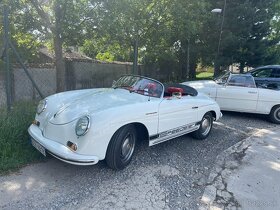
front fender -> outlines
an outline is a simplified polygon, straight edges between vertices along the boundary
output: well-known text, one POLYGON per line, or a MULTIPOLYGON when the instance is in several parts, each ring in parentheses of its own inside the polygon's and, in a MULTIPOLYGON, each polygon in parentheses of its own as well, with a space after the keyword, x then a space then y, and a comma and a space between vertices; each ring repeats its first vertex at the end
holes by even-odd
POLYGON ((205 106, 200 107, 198 111, 198 119, 202 119, 205 114, 205 113, 209 112, 213 112, 214 110, 216 117, 215 121, 218 121, 222 116, 222 115, 219 105, 215 103, 216 104, 213 104, 205 106))
POLYGON ((158 112, 159 100, 152 100, 146 103, 138 104, 131 106, 127 106, 109 109, 101 112, 91 114, 91 127, 87 134, 79 139, 84 142, 81 149, 86 154, 92 154, 97 155, 100 159, 104 159, 106 155, 107 148, 111 139, 115 132, 125 125, 135 123, 139 123, 144 125, 147 129, 149 135, 153 135, 157 134, 158 124, 158 112))

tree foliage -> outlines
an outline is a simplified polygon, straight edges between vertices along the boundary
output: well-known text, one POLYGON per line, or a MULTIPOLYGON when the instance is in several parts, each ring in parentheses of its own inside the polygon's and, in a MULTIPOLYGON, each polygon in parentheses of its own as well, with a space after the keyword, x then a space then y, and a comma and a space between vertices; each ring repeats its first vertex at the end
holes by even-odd
MULTIPOLYGON (((271 24, 272 19, 275 18, 276 12, 276 0, 256 1, 253 0, 249 1, 238 0, 234 1, 227 1, 225 16, 225 20, 223 30, 221 44, 221 52, 219 56, 219 62, 221 66, 226 66, 235 63, 240 63, 240 69, 243 70, 244 66, 251 66, 253 67, 266 64, 271 64, 277 62, 274 56, 271 56, 270 50, 280 41, 276 39, 270 39, 269 37, 273 30, 274 30, 271 24)), ((214 1, 210 3, 219 7, 226 1, 214 1)), ((213 19, 208 19, 208 31, 212 25, 214 28, 213 19)), ((214 39, 211 35, 205 39, 209 43, 214 43, 214 39)))
POLYGON ((162 73, 178 79, 194 78, 196 68, 199 63, 203 66, 213 65, 217 52, 218 40, 221 26, 222 14, 214 14, 210 11, 215 8, 222 8, 227 1, 224 17, 224 23, 222 32, 220 52, 217 58, 221 69, 233 63, 239 63, 242 70, 245 65, 253 67, 268 64, 275 64, 279 62, 280 52, 279 48, 280 34, 280 3, 276 0, 257 1, 253 0, 237 0, 233 1, 225 0, 175 0, 171 1, 165 0, 120 0, 116 1, 106 0, 14 0, 9 3, 11 13, 10 17, 12 38, 17 47, 21 50, 26 60, 33 60, 39 45, 51 44, 56 56, 56 65, 59 86, 57 90, 63 90, 65 73, 61 49, 71 46, 76 46, 89 56, 103 60, 133 61, 133 45, 137 39, 139 46, 139 61, 146 65, 152 65, 162 73))

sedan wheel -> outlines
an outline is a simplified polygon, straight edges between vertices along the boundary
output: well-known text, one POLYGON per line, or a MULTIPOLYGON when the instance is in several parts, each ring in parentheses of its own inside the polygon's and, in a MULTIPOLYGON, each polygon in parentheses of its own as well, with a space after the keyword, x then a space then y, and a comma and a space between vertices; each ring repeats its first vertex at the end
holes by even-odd
POLYGON ((280 124, 280 105, 279 105, 277 106, 276 106, 272 108, 270 113, 269 116, 270 121, 277 124, 280 124))
POLYGON ((212 112, 209 112, 205 114, 202 119, 200 123, 200 125, 199 129, 193 132, 192 135, 194 138, 202 140, 208 137, 208 135, 209 135, 212 128, 213 122, 213 117, 211 113, 212 112))
POLYGON ((134 153, 136 142, 136 131, 133 125, 128 125, 119 129, 113 136, 111 140, 107 149, 106 157, 106 161, 109 167, 116 170, 121 170, 125 168, 130 162, 134 153))
POLYGON ((135 137, 133 135, 129 133, 123 142, 122 146, 121 155, 121 159, 124 161, 126 161, 130 159, 133 154, 135 146, 135 137))
POLYGON ((204 136, 208 135, 210 130, 211 130, 211 120, 212 120, 209 116, 205 116, 202 121, 201 126, 201 131, 203 136, 204 136))

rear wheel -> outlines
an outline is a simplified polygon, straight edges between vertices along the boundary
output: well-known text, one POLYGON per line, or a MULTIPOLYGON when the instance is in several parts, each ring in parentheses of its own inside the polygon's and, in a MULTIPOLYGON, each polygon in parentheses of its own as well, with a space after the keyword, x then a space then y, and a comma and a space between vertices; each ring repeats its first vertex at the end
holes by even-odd
POLYGON ((128 125, 119 129, 113 136, 109 144, 106 155, 106 159, 107 165, 111 168, 115 170, 121 170, 125 168, 130 162, 134 153, 137 137, 135 127, 132 125, 128 125))
POLYGON ((272 108, 270 113, 269 116, 270 121, 277 124, 280 124, 280 105, 276 105, 278 106, 275 106, 272 108))
POLYGON ((197 139, 202 140, 206 138, 207 138, 210 133, 212 129, 213 123, 213 117, 211 113, 212 112, 209 112, 205 114, 202 119, 200 123, 200 125, 199 129, 193 132, 192 135, 193 137, 197 139))

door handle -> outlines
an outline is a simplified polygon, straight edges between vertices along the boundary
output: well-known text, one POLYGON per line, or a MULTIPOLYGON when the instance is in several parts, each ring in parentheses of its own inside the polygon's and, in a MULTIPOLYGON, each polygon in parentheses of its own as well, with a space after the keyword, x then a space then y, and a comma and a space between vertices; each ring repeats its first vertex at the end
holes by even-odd
POLYGON ((257 94, 257 92, 253 91, 248 91, 248 93, 253 94, 257 94))
POLYGON ((198 109, 197 105, 196 107, 192 107, 192 109, 198 109))

